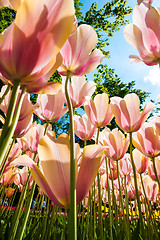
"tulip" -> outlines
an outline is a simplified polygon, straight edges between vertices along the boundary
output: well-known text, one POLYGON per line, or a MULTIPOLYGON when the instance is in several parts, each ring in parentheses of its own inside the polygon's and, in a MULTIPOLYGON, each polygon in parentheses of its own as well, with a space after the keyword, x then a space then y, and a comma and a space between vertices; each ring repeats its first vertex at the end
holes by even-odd
MULTIPOLYGON (((151 161, 148 166, 148 173, 150 177, 153 181, 157 181, 157 180, 154 169, 153 164, 153 162, 151 161)), ((158 157, 156 157, 155 160, 155 165, 157 172, 158 179, 160 180, 160 158, 158 157)))
MULTIPOLYGON (((74 20, 74 4, 73 0, 45 0, 39 1, 23 0, 23 1, 18 9, 15 20, 6 30, 3 35, 3 40, 0 46, 0 71, 4 78, 14 84, 16 80, 21 82, 19 84, 29 86, 34 85, 34 81, 38 81, 40 83, 45 85, 49 78, 51 76, 61 63, 61 57, 58 55, 61 48, 71 32, 74 20), (43 76, 47 76, 48 79, 43 82, 43 76)), ((37 88, 41 87, 38 84, 37 88)))
MULTIPOLYGON (((43 170, 40 170, 34 162, 27 156, 23 155, 12 162, 13 165, 25 165, 31 167, 31 173, 36 182, 54 203, 61 207, 69 208, 70 204, 70 144, 69 135, 62 133, 57 139, 52 137, 52 139, 47 136, 45 136, 42 138, 38 147, 38 152, 41 166, 43 170)), ((89 190, 92 185, 98 171, 103 152, 103 147, 96 145, 89 145, 84 148, 81 161, 80 168, 76 165, 76 184, 77 204, 79 204, 87 194, 89 190)))
POLYGON ((99 49, 95 49, 90 55, 90 53, 95 46, 98 40, 97 35, 93 28, 90 26, 85 24, 81 24, 76 30, 76 31, 71 34, 63 46, 60 52, 62 56, 63 60, 62 64, 58 69, 58 71, 61 75, 66 76, 68 71, 70 72, 70 75, 80 76, 85 75, 94 70, 102 60, 105 56, 103 54, 99 49))
POLYGON ((111 112, 111 107, 109 103, 109 99, 107 94, 105 93, 101 93, 103 94, 97 94, 93 101, 91 98, 87 97, 86 96, 86 101, 84 105, 84 109, 86 113, 90 119, 93 125, 97 127, 97 128, 101 128, 104 127, 109 124, 113 117, 112 110, 111 112))
POLYGON ((5 193, 7 197, 11 197, 13 194, 15 190, 15 188, 9 187, 5 189, 5 193))
POLYGON ((103 139, 102 141, 104 146, 108 147, 106 148, 104 154, 105 152, 106 157, 111 158, 113 160, 117 161, 124 157, 125 154, 128 148, 129 144, 129 138, 125 137, 123 133, 119 130, 117 128, 110 131, 105 131, 105 134, 103 135, 103 139))
POLYGON ((38 143, 39 145, 40 140, 44 135, 44 133, 45 129, 43 125, 37 124, 35 122, 33 126, 32 124, 32 126, 29 130, 22 138, 18 139, 17 140, 20 146, 23 151, 27 151, 29 150, 34 153, 37 153, 38 143))
POLYGON ((64 95, 62 91, 58 92, 60 93, 54 95, 48 94, 42 94, 38 95, 37 101, 37 105, 38 107, 34 112, 41 120, 42 121, 50 122, 54 122, 61 118, 67 111, 68 109, 66 106, 64 109, 64 105, 65 99, 64 95))
POLYGON ((132 171, 132 167, 130 159, 130 155, 127 153, 126 153, 123 158, 119 160, 119 171, 126 176, 130 174, 132 171))
POLYGON ((133 133, 133 145, 142 153, 147 156, 152 158, 156 157, 160 155, 160 140, 159 136, 155 130, 155 129, 151 124, 146 122, 143 125, 139 131, 135 133, 133 133))
MULTIPOLYGON (((35 106, 31 103, 29 99, 29 96, 26 92, 23 100, 21 109, 18 121, 16 128, 14 132, 14 136, 15 138, 23 136, 29 129, 31 126, 33 119, 33 112, 35 108, 35 106)), ((10 100, 11 95, 11 91, 9 91, 7 95, 5 97, 3 101, 0 105, 0 108, 4 113, 6 116, 10 100)), ((1 91, 1 95, 3 93, 6 87, 7 86, 3 86, 1 91)), ((20 97, 20 93, 19 91, 19 95, 20 97)))
POLYGON ((150 118, 148 122, 152 124, 155 128, 156 131, 159 136, 160 134, 160 117, 153 117, 151 120, 150 118))
POLYGON ((149 175, 147 175, 143 177, 143 180, 144 188, 147 198, 149 201, 153 201, 156 202, 156 198, 158 194, 159 190, 158 192, 158 184, 151 179, 149 175))
POLYGON ((145 64, 150 66, 159 64, 160 58, 160 24, 159 26, 160 17, 159 10, 151 6, 151 1, 139 1, 140 4, 135 6, 133 13, 133 24, 130 24, 125 27, 124 32, 124 36, 126 40, 138 50, 140 56, 130 55, 130 58, 134 60, 132 61, 138 62, 143 61, 145 64))
POLYGON ((91 122, 87 115, 85 113, 82 117, 75 115, 74 118, 74 127, 75 133, 78 137, 84 141, 90 140, 93 136, 95 132, 96 128, 91 122))
MULTIPOLYGON (((78 77, 80 76, 74 76, 71 78, 71 82, 72 83, 68 82, 68 88, 70 99, 72 103, 72 106, 74 109, 79 107, 83 105, 86 100, 85 97, 87 96, 91 96, 94 92, 96 88, 96 84, 92 81, 86 81, 86 80, 85 76, 78 77)), ((63 77, 62 80, 63 88, 65 85, 65 81, 66 77, 63 77)))
POLYGON ((127 132, 133 132, 138 131, 143 124, 145 122, 153 108, 154 108, 154 104, 152 103, 147 103, 144 108, 142 112, 139 111, 140 103, 139 97, 134 93, 130 93, 132 94, 127 94, 123 99, 119 97, 112 97, 111 100, 111 108, 116 120, 117 125, 124 131, 127 132))
POLYGON ((141 174, 145 172, 148 166, 149 162, 149 158, 136 149, 134 149, 133 152, 133 157, 136 170, 139 174, 141 174))

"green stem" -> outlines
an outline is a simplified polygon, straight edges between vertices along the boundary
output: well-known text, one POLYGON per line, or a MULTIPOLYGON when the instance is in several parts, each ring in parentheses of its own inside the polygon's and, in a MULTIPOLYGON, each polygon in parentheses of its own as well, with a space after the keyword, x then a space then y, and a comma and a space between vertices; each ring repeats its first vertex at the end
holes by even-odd
POLYGON ((6 117, 5 124, 4 124, 0 140, 1 151, 0 152, 0 168, 8 148, 10 142, 15 130, 18 120, 24 95, 26 88, 24 87, 21 92, 17 105, 16 107, 16 104, 17 100, 20 86, 18 80, 15 85, 13 87, 11 98, 6 117))
POLYGON ((143 219, 142 214, 141 208, 141 204, 139 196, 138 189, 137 179, 135 166, 133 157, 132 148, 132 132, 130 132, 130 154, 132 166, 133 170, 134 180, 136 195, 138 207, 139 215, 140 224, 140 228, 142 231, 142 236, 145 236, 144 233, 143 219))
POLYGON ((18 206, 13 217, 10 233, 9 238, 9 240, 14 240, 16 235, 17 230, 19 223, 20 218, 22 213, 24 202, 26 195, 28 187, 28 185, 30 181, 30 173, 29 173, 26 184, 25 185, 23 188, 22 192, 21 193, 20 200, 19 198, 18 206))
POLYGON ((110 190, 109 179, 108 175, 109 177, 108 169, 107 158, 105 158, 106 163, 106 167, 107 181, 108 193, 108 197, 109 211, 109 221, 110 235, 110 240, 113 240, 113 236, 112 227, 113 223, 112 219, 113 217, 111 209, 111 197, 110 190))
POLYGON ((14 143, 15 139, 12 139, 12 141, 9 149, 7 153, 7 155, 6 155, 1 168, 0 171, 0 180, 2 177, 3 171, 5 167, 5 165, 6 163, 12 148, 14 143))
POLYGON ((37 183, 33 182, 32 188, 30 193, 28 197, 26 207, 24 211, 23 221, 21 227, 19 229, 18 234, 16 234, 16 240, 21 240, 23 236, 24 232, 24 231, 26 227, 27 222, 30 211, 31 206, 32 202, 35 189, 36 185, 36 184, 37 183))
POLYGON ((67 75, 65 85, 65 93, 67 101, 67 103, 69 111, 70 129, 70 214, 69 227, 70 233, 69 231, 70 236, 70 240, 76 240, 77 238, 77 223, 76 206, 76 188, 75 169, 75 151, 74 147, 75 143, 74 134, 73 113, 73 109, 71 101, 69 96, 68 89, 68 83, 70 75, 70 73, 71 72, 67 71, 67 75))
MULTIPOLYGON (((103 240, 103 228, 102 213, 102 202, 101 189, 100 180, 99 171, 97 174, 98 190, 98 203, 99 201, 98 210, 98 219, 99 227, 100 239, 103 240)), ((100 129, 100 127, 98 127, 97 130, 96 142, 94 143, 98 144, 100 129)))
POLYGON ((129 239, 129 231, 126 220, 124 212, 123 200, 122 195, 121 185, 120 181, 119 166, 118 161, 116 162, 117 164, 117 173, 118 177, 119 191, 119 197, 121 198, 119 198, 121 209, 122 207, 123 217, 123 222, 126 234, 126 236, 127 240, 129 239))
POLYGON ((5 97, 8 93, 11 87, 11 83, 10 85, 9 83, 3 95, 0 99, 0 104, 1 104, 5 97))

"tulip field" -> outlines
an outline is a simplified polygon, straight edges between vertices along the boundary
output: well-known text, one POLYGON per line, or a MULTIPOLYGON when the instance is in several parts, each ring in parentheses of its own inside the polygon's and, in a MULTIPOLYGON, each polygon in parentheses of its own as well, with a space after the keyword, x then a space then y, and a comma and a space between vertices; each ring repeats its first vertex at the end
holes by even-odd
MULTIPOLYGON (((52 239, 69 240, 160 240, 160 118, 156 110, 156 105, 150 101, 142 105, 139 96, 134 92, 127 93, 124 98, 115 95, 111 97, 105 92, 95 94, 96 88, 96 82, 87 80, 87 74, 95 70, 105 57, 104 53, 97 48, 98 35, 92 26, 85 24, 78 24, 75 13, 74 0, 0 0, 0 7, 8 7, 16 12, 15 19, 0 36, 0 78, 2 82, 0 93, 0 193, 0 240, 33 240, 37 239, 48 240, 52 239), (64 115, 68 121, 68 127, 66 132, 55 131, 57 125, 64 115), (55 72, 59 75, 60 81, 49 81, 55 72)), ((133 23, 127 24, 124 30, 124 38, 137 49, 139 56, 131 55, 130 58, 135 62, 142 62, 148 66, 159 65, 160 61, 160 8, 152 7, 153 0, 136 0, 133 12, 133 23)))

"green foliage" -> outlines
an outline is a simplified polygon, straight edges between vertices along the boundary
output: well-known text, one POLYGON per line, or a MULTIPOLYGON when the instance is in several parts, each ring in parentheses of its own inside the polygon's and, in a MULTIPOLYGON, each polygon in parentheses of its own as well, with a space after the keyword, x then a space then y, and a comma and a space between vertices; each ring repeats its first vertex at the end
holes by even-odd
POLYGON ((97 69, 98 71, 98 73, 94 74, 95 79, 94 80, 96 84, 97 87, 93 96, 93 97, 97 94, 102 93, 104 92, 108 94, 109 97, 118 96, 122 98, 124 98, 125 95, 132 92, 136 93, 139 97, 140 98, 141 106, 145 101, 148 96, 149 98, 150 93, 135 88, 135 81, 132 81, 124 84, 115 72, 114 69, 109 68, 106 64, 104 65, 100 64, 97 69))
POLYGON ((85 14, 85 15, 79 24, 85 23, 90 25, 94 28, 98 35, 98 42, 96 47, 102 50, 105 55, 109 57, 109 51, 106 51, 106 46, 108 46, 110 37, 113 37, 114 33, 120 30, 120 27, 125 25, 125 24, 129 22, 125 19, 126 15, 130 14, 132 13, 132 9, 130 7, 126 7, 127 0, 114 0, 110 1, 107 1, 99 10, 96 2, 93 3, 90 8, 85 14))
POLYGON ((15 19, 16 13, 15 11, 5 7, 1 9, 0 10, 0 33, 2 33, 13 21, 15 19))

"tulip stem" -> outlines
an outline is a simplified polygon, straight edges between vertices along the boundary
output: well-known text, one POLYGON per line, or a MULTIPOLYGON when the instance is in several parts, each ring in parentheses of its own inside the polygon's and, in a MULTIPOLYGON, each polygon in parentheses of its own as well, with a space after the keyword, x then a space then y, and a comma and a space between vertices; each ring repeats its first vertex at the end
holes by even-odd
POLYGON ((20 95, 18 102, 18 104, 17 101, 18 95, 20 87, 20 83, 19 81, 15 81, 15 83, 13 86, 12 94, 11 96, 9 105, 6 117, 1 136, 0 141, 1 150, 0 153, 0 168, 1 166, 6 153, 12 137, 14 133, 18 120, 23 100, 24 94, 26 90, 26 87, 23 88, 20 95), (17 106, 16 107, 16 102, 17 104, 17 106))
POLYGON ((0 104, 1 104, 5 97, 8 93, 11 87, 11 83, 10 85, 9 83, 3 95, 0 99, 0 104))
MULTIPOLYGON (((102 212, 102 200, 101 191, 100 176, 98 171, 97 175, 98 191, 98 203, 99 201, 98 210, 98 219, 99 229, 100 235, 100 239, 103 240, 103 227, 102 212)), ((100 127, 98 127, 97 130, 96 142, 94 143, 98 144, 100 129, 100 127)))
POLYGON ((68 107, 69 111, 70 130, 70 209, 69 228, 69 239, 72 240, 76 240, 77 238, 77 223, 76 206, 76 188, 75 169, 75 151, 74 147, 75 143, 74 133, 73 116, 73 109, 71 101, 69 96, 68 89, 68 83, 70 76, 70 71, 67 71, 67 75, 65 85, 65 93, 68 107))
POLYGON ((130 134, 130 154, 131 160, 133 171, 134 176, 134 180, 136 195, 138 206, 139 215, 140 225, 140 229, 142 230, 142 234, 143 238, 145 236, 144 233, 143 219, 142 214, 141 208, 141 204, 139 196, 138 189, 137 179, 135 166, 133 157, 132 148, 132 132, 128 133, 130 134))

